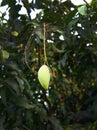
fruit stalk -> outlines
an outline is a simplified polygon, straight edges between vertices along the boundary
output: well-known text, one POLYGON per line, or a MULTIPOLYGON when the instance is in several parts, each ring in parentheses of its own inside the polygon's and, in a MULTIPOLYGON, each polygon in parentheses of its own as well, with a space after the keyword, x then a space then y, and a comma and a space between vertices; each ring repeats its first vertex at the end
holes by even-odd
POLYGON ((46 24, 44 22, 44 37, 43 41, 44 47, 44 64, 47 64, 47 60, 46 51, 46 24))

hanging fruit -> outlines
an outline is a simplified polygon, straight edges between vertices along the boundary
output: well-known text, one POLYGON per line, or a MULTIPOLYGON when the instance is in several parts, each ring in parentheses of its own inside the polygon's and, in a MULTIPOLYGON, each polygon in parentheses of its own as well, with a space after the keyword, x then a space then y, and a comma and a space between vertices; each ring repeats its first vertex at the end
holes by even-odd
POLYGON ((38 79, 43 88, 46 90, 48 89, 50 80, 50 71, 48 66, 46 65, 42 65, 39 70, 38 73, 38 79))

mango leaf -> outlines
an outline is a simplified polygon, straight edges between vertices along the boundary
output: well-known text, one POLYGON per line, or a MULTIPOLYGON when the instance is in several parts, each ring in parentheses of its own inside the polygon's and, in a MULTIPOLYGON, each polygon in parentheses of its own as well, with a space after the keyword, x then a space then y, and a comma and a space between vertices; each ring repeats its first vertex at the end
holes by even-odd
POLYGON ((11 1, 9 0, 2 0, 1 5, 2 6, 8 5, 7 4, 11 6, 15 4, 16 2, 16 0, 11 1))
POLYGON ((54 118, 51 118, 49 119, 53 126, 54 126, 55 130, 63 130, 62 125, 61 127, 60 121, 53 117, 54 118))
POLYGON ((43 37, 43 32, 42 28, 38 27, 37 28, 35 31, 35 32, 38 36, 39 38, 43 40, 44 36, 43 37))
POLYGON ((35 111, 36 109, 36 111, 39 115, 41 121, 43 122, 44 120, 47 121, 48 119, 47 112, 43 107, 42 105, 38 104, 37 105, 35 111))
POLYGON ((0 84, 0 88, 4 87, 3 86, 3 84, 0 84))
POLYGON ((22 93, 24 89, 24 81, 20 78, 16 76, 16 79, 19 85, 19 87, 21 91, 22 93))
POLYGON ((10 63, 6 65, 8 68, 15 71, 19 74, 21 74, 22 71, 20 70, 17 64, 13 63, 10 63))
POLYGON ((3 0, 0 5, 1 6, 6 6, 4 5, 8 4, 7 0, 3 0))
POLYGON ((72 11, 66 16, 65 25, 67 25, 71 22, 72 18, 76 15, 77 11, 77 8, 76 8, 72 11))
POLYGON ((17 105, 21 107, 23 107, 27 109, 34 109, 36 107, 33 105, 28 103, 28 100, 24 97, 19 97, 17 101, 17 105))
POLYGON ((22 76, 22 78, 24 82, 25 87, 27 90, 31 88, 30 84, 29 83, 26 79, 27 78, 23 78, 22 76))
POLYGON ((6 92, 5 88, 0 88, 0 94, 2 101, 3 104, 6 105, 6 92))
POLYGON ((2 55, 3 59, 8 59, 9 58, 9 54, 6 50, 2 50, 2 55))
POLYGON ((86 5, 82 5, 84 6, 78 7, 78 13, 85 16, 86 14, 87 16, 87 9, 86 5))
POLYGON ((12 34, 13 36, 17 37, 19 33, 17 31, 13 31, 12 34))
POLYGON ((8 79, 4 82, 6 82, 10 89, 12 89, 15 93, 19 94, 20 93, 19 89, 19 85, 18 84, 15 80, 12 79, 8 79))
POLYGON ((0 116, 0 130, 4 130, 4 128, 5 116, 0 116))
POLYGON ((52 44, 53 45, 51 45, 54 52, 57 53, 64 53, 65 51, 66 50, 62 50, 56 47, 56 46, 52 44))
POLYGON ((76 25, 77 21, 78 23, 79 18, 78 18, 71 20, 68 25, 69 29, 72 29, 73 26, 76 25))
POLYGON ((62 30, 58 29, 55 31, 58 32, 58 33, 63 35, 64 33, 62 30))

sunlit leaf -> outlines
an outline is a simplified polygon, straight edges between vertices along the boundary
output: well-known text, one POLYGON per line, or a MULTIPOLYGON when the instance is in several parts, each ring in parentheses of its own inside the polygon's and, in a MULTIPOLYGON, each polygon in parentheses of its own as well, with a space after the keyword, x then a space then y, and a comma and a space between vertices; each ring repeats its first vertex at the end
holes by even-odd
POLYGON ((80 7, 78 7, 78 12, 82 15, 87 15, 87 7, 88 6, 84 5, 80 7))
POLYGON ((13 31, 12 34, 13 36, 17 37, 18 36, 18 32, 17 31, 13 31))
POLYGON ((6 50, 2 50, 2 53, 3 59, 8 59, 9 58, 9 54, 6 50))

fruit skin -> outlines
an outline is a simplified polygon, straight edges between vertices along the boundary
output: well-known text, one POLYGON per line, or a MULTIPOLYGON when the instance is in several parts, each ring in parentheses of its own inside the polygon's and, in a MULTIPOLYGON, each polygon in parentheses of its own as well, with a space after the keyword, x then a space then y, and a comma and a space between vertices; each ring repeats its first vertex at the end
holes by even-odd
POLYGON ((42 65, 39 70, 38 73, 38 79, 43 88, 47 90, 49 86, 50 78, 50 71, 48 66, 46 65, 42 65))

